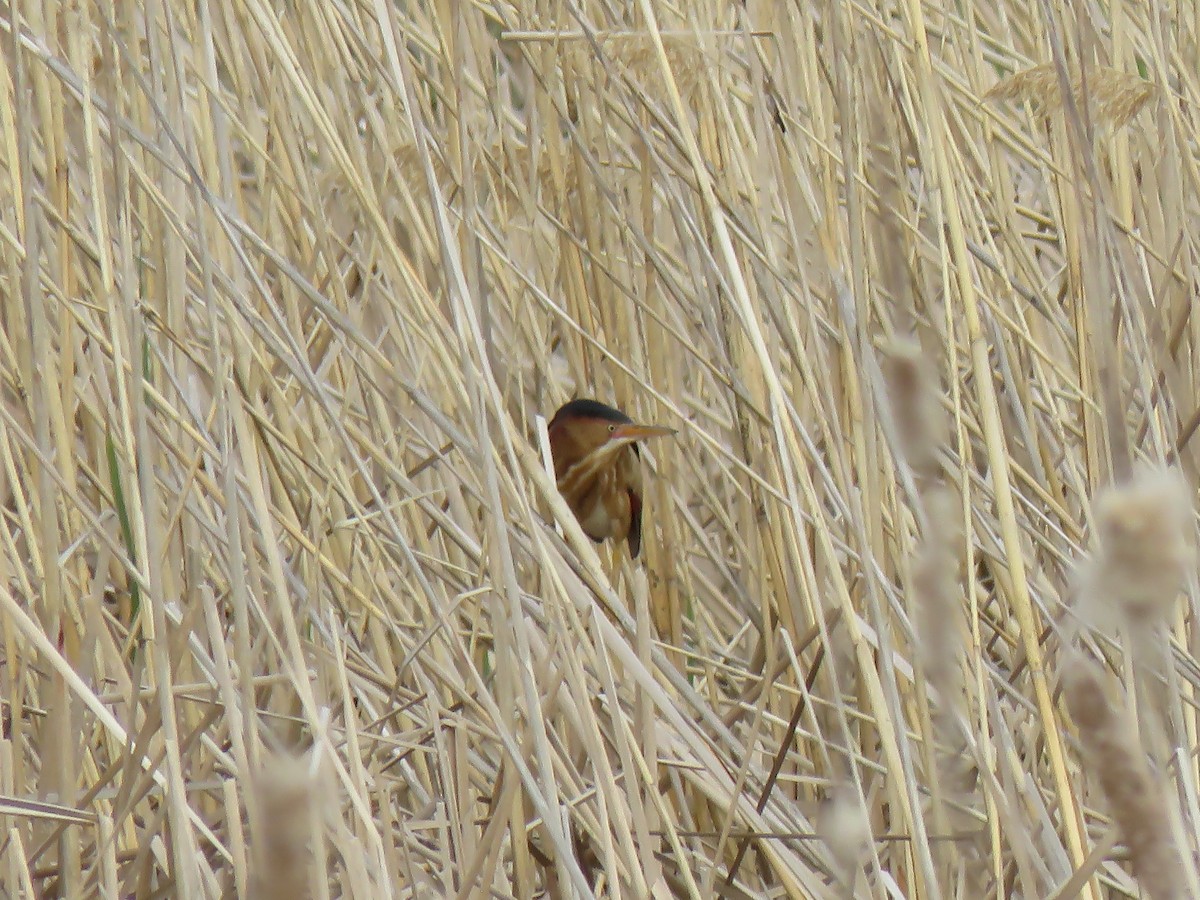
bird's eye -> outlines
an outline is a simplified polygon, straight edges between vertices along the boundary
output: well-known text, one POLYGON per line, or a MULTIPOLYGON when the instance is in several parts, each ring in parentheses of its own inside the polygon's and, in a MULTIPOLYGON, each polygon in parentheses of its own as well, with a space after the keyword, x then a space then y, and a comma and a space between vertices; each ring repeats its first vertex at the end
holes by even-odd
POLYGON ((608 427, 608 431, 611 433, 615 432, 616 428, 615 424, 609 424, 608 427))

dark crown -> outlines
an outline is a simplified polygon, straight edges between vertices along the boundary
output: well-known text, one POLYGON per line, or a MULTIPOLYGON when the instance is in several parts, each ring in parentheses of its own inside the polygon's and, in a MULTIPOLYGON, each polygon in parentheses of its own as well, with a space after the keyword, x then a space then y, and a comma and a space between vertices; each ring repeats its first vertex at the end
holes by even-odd
POLYGON ((618 410, 592 399, 576 399, 567 403, 558 409, 551 422, 563 421, 575 418, 593 418, 625 424, 633 422, 630 418, 618 410))

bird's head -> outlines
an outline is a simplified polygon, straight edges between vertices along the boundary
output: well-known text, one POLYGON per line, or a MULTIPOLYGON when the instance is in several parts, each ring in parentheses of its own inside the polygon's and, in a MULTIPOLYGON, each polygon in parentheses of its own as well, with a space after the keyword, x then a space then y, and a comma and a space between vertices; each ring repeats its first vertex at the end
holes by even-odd
POLYGON ((676 434, 675 429, 663 426, 637 423, 618 410, 594 400, 578 399, 567 403, 556 412, 548 427, 549 435, 558 475, 575 462, 598 451, 606 456, 627 445, 633 445, 636 452, 636 442, 648 438, 676 434))

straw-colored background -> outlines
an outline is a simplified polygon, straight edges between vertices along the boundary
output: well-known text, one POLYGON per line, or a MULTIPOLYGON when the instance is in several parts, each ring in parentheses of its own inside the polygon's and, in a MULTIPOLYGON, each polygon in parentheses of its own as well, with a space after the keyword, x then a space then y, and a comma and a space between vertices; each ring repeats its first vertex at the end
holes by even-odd
POLYGON ((1194 895, 1198 781, 1191 546, 1200 320, 1189 315, 1198 261, 1196 3, 687 0, 484 2, 355 0, 11 0, 0 5, 0 615, 0 892, 13 897, 849 897, 1129 897, 1194 895), (647 536, 641 560, 583 537, 546 476, 540 420, 574 394, 592 395, 680 433, 646 446, 647 536), (1155 477, 1097 505, 1104 486, 1181 448, 1182 483, 1155 477), (1097 532, 1112 542, 1079 574, 1097 532))

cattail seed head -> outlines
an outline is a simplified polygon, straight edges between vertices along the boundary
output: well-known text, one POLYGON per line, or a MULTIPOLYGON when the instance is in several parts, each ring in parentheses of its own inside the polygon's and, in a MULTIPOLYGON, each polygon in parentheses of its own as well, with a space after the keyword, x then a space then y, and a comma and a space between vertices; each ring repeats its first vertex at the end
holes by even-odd
POLYGON ((959 628, 963 593, 961 577, 964 537, 961 514, 955 496, 946 488, 937 487, 927 490, 924 499, 928 531, 913 561, 913 580, 918 606, 916 632, 919 656, 928 678, 947 702, 952 702, 953 677, 958 665, 962 646, 962 634, 959 628))
POLYGON ((262 767, 256 775, 254 786, 260 807, 260 830, 255 840, 258 846, 256 870, 257 896, 274 900, 302 900, 311 896, 310 874, 311 846, 311 808, 316 799, 315 782, 306 765, 298 759, 279 758, 262 767))
POLYGON ((1188 570, 1194 563, 1191 490, 1177 469, 1141 472, 1126 484, 1110 488, 1096 499, 1096 517, 1100 551, 1095 562, 1097 578, 1092 586, 1133 621, 1155 621, 1165 616, 1175 601, 1188 570))
POLYGON ((833 790, 820 809, 819 832, 843 869, 850 870, 860 865, 866 855, 871 837, 871 830, 856 792, 848 785, 841 785, 833 790))
POLYGON ((1081 659, 1072 663, 1063 674, 1063 688, 1067 709, 1079 730, 1088 773, 1099 780, 1113 817, 1129 850, 1133 872, 1152 900, 1168 900, 1183 896, 1183 879, 1181 862, 1172 840, 1165 797, 1146 760, 1122 707, 1111 702, 1106 694, 1101 670, 1093 663, 1081 659))

